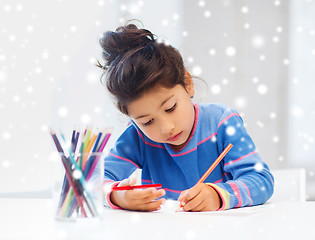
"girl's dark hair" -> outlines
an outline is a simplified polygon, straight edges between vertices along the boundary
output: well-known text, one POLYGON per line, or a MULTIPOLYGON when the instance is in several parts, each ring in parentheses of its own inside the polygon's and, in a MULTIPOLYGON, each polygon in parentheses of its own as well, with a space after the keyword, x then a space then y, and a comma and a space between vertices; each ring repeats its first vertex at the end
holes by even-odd
POLYGON ((185 86, 185 69, 182 57, 178 51, 174 47, 158 42, 153 34, 149 30, 137 28, 133 23, 117 28, 115 32, 109 31, 104 33, 99 42, 103 50, 103 57, 105 61, 105 65, 101 65, 98 61, 98 67, 104 68, 104 79, 102 76, 102 81, 113 96, 117 107, 122 113, 128 115, 128 104, 140 97, 148 91, 157 86, 162 86, 167 88, 171 88, 178 84, 185 86))

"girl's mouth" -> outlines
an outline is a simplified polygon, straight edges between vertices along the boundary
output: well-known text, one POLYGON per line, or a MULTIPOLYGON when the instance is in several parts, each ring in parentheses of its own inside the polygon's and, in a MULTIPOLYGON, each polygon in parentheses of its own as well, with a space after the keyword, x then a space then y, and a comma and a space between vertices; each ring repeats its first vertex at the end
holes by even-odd
POLYGON ((180 137, 183 132, 181 130, 181 132, 168 138, 167 140, 173 142, 177 141, 180 137))

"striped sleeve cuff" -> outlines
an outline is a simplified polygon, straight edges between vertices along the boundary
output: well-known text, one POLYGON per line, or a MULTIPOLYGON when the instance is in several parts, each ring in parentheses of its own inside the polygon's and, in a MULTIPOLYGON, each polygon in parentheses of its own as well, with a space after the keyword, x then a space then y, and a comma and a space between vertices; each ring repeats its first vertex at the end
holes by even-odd
POLYGON ((120 182, 106 181, 104 183, 104 188, 105 190, 104 195, 105 193, 104 200, 104 206, 108 207, 112 209, 123 209, 113 204, 110 199, 110 195, 112 192, 112 188, 117 186, 120 182))
POLYGON ((226 210, 230 208, 230 194, 226 191, 223 189, 212 183, 205 183, 210 186, 218 193, 220 197, 222 202, 222 206, 216 211, 219 211, 226 210))

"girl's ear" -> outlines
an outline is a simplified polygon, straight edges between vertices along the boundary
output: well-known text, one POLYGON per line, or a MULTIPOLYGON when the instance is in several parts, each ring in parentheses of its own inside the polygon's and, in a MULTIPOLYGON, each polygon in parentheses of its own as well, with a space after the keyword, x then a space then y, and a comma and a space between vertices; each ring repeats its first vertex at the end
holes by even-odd
POLYGON ((186 90, 192 99, 192 97, 193 97, 195 93, 194 88, 194 84, 191 76, 189 72, 186 69, 185 76, 185 86, 186 90))

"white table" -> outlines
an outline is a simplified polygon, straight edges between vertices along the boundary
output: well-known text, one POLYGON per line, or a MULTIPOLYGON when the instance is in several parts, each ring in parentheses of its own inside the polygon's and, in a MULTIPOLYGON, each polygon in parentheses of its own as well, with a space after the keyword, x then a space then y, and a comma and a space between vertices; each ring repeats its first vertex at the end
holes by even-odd
POLYGON ((80 219, 76 221, 55 221, 53 201, 48 199, 24 199, 2 198, 0 202, 0 239, 38 239, 42 240, 49 239, 124 239, 128 240, 133 239, 201 239, 295 239, 315 239, 315 202, 286 202, 268 203, 260 206, 217 212, 192 213, 186 212, 173 212, 177 205, 172 202, 167 203, 160 212, 139 212, 105 209, 101 219, 80 219))

